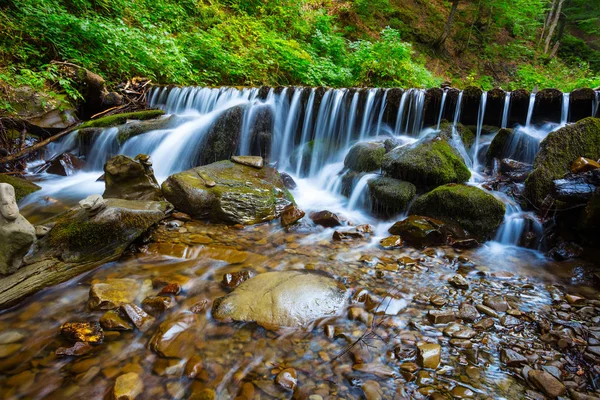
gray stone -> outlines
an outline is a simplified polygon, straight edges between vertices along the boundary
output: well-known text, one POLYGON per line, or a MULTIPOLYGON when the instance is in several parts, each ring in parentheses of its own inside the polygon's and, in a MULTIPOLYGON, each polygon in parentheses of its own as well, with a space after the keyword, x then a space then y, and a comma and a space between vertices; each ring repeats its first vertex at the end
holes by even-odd
POLYGON ((477 310, 476 307, 471 304, 467 303, 462 303, 459 308, 459 318, 460 318, 466 321, 473 321, 477 320, 480 316, 480 314, 477 310))
POLYGON ((149 156, 140 153, 134 160, 124 155, 117 155, 108 160, 104 166, 106 187, 103 196, 106 198, 118 198, 128 200, 141 200, 160 201, 164 200, 160 187, 154 175, 149 156))
POLYGON ((0 273, 5 275, 14 273, 20 268, 23 263, 23 259, 36 239, 35 229, 24 217, 20 215, 15 196, 15 191, 12 185, 4 183, 0 183, 0 273))
POLYGON ((527 359, 523 356, 515 351, 510 349, 502 349, 500 357, 502 362, 506 365, 511 367, 518 366, 527 363, 527 359))

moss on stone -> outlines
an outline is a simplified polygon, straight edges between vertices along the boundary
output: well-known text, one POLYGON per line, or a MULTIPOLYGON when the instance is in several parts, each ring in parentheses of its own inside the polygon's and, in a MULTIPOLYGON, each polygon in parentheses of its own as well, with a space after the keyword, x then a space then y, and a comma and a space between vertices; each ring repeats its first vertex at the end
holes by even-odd
POLYGON ((536 157, 533 170, 525 182, 525 195, 529 201, 538 206, 542 203, 552 188, 553 180, 561 178, 570 171, 571 164, 579 157, 584 157, 596 160, 600 158, 600 119, 590 117, 583 120, 550 133, 540 144, 540 149, 536 157))
POLYGON ((144 110, 144 111, 125 113, 108 116, 93 120, 88 121, 81 125, 80 125, 78 129, 90 128, 95 127, 102 127, 100 128, 112 127, 124 124, 129 120, 146 120, 158 117, 165 114, 163 110, 144 110))
POLYGON ((384 156, 386 152, 385 147, 383 143, 367 142, 361 142, 353 146, 349 151, 345 158, 344 163, 345 167, 358 172, 367 172, 379 170, 384 156))
POLYGON ((41 187, 25 179, 20 178, 12 175, 0 174, 0 183, 5 183, 9 184, 13 186, 15 190, 15 195, 17 202, 18 202, 26 196, 41 189, 41 187))
POLYGON ((504 128, 499 131, 494 137, 491 142, 486 154, 486 162, 489 166, 494 158, 502 158, 508 143, 513 134, 513 130, 504 128))
POLYGON ((424 141, 411 146, 405 146, 397 148, 386 154, 381 167, 387 176, 410 182, 420 187, 435 187, 449 183, 461 183, 467 181, 470 177, 470 172, 456 150, 450 145, 446 139, 437 137, 433 140, 424 141))
POLYGON ((371 180, 368 184, 371 198, 373 211, 379 215, 392 216, 400 213, 406 211, 411 201, 416 193, 416 188, 412 183, 398 180, 393 178, 383 177, 371 180))
POLYGON ((505 214, 505 205, 492 195, 479 188, 465 185, 449 184, 437 188, 417 198, 410 209, 410 215, 422 215, 438 219, 448 223, 455 223, 480 240, 487 239, 492 235, 502 222, 505 214))
MULTIPOLYGON (((464 145, 466 149, 470 149, 475 141, 475 134, 472 129, 469 128, 460 123, 457 123, 455 129, 456 127, 457 132, 461 138, 464 145)), ((452 139, 452 132, 453 124, 447 121, 443 121, 440 125, 440 135, 449 141, 453 140, 452 139)))

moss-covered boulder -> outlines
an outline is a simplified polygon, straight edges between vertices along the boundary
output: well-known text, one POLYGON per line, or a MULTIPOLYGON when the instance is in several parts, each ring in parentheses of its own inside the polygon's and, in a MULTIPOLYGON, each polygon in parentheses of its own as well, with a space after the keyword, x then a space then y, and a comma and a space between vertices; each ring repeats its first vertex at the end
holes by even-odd
POLYGON ((13 175, 0 174, 0 183, 6 183, 11 185, 14 187, 16 200, 18 202, 26 196, 41 189, 41 187, 25 179, 17 177, 13 175))
POLYGON ((571 164, 580 157, 584 157, 596 160, 600 158, 600 119, 590 117, 583 120, 550 133, 540 144, 540 149, 535 159, 532 172, 525 182, 525 197, 535 205, 540 205, 552 189, 553 180, 561 178, 570 171, 571 164))
POLYGON ((470 177, 470 172, 458 152, 443 138, 437 136, 434 140, 429 139, 407 146, 396 148, 385 155, 382 164, 382 169, 387 176, 410 182, 421 187, 435 187, 449 183, 461 183, 467 181, 470 177))
POLYGON ((96 119, 87 121, 79 127, 79 129, 90 128, 102 128, 113 127, 125 124, 128 120, 140 120, 140 121, 152 119, 164 115, 164 110, 145 110, 143 111, 117 114, 96 119))
POLYGON ((522 162, 532 163, 535 156, 539 148, 539 139, 529 135, 523 131, 516 131, 512 129, 502 129, 494 136, 486 153, 486 165, 491 166, 494 159, 500 159, 507 158, 522 162))
POLYGON ((214 163, 172 175, 162 185, 163 195, 179 210, 185 212, 198 219, 209 219, 214 222, 220 222, 250 225, 271 220, 279 217, 285 208, 294 203, 293 197, 285 188, 280 174, 274 168, 264 167, 259 169, 226 160, 214 163))
POLYGON ((443 221, 423 216, 410 215, 406 219, 397 222, 387 231, 393 235, 399 235, 405 241, 411 245, 417 247, 441 245, 446 243, 445 225, 443 221))
POLYGON ((149 156, 141 154, 137 156, 135 160, 125 155, 118 155, 113 157, 107 161, 104 167, 104 173, 106 187, 103 196, 105 198, 118 198, 128 200, 145 200, 160 201, 164 200, 160 187, 154 175, 149 156))
POLYGON ((371 200, 372 208, 376 214, 389 217, 400 213, 406 211, 411 201, 414 197, 416 193, 416 188, 412 183, 399 180, 392 178, 383 177, 371 180, 368 183, 371 200))
POLYGON ((422 215, 438 219, 447 223, 458 225, 479 240, 486 240, 493 234, 503 221, 505 212, 505 207, 503 203, 487 192, 476 187, 457 184, 449 184, 437 188, 417 198, 408 212, 412 215, 422 215))
POLYGON ((225 111, 220 115, 209 129, 200 144, 201 151, 198 152, 198 157, 196 161, 196 165, 204 165, 224 160, 229 160, 236 152, 240 143, 242 126, 244 114, 244 107, 240 106, 235 106, 225 111))
MULTIPOLYGON (((466 149, 470 149, 474 143, 476 138, 475 133, 469 128, 458 122, 455 127, 454 127, 461 138, 464 146, 466 149)), ((453 124, 447 121, 443 121, 440 125, 440 131, 439 135, 443 137, 451 143, 453 130, 453 124)))
POLYGON ((367 172, 379 170, 384 156, 386 152, 385 145, 382 143, 370 142, 361 142, 353 146, 349 151, 345 158, 344 163, 345 167, 354 171, 361 172, 367 172))

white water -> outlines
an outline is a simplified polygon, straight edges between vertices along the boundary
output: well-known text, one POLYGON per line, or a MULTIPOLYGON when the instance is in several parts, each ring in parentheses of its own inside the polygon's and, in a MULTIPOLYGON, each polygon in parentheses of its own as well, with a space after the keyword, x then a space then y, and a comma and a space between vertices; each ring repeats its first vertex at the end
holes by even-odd
POLYGON ((532 92, 530 96, 528 110, 526 122, 526 127, 530 127, 531 123, 531 120, 533 116, 534 107, 535 103, 536 95, 536 91, 532 92))
POLYGON ((565 126, 568 122, 569 117, 570 97, 570 93, 563 93, 562 107, 561 112, 561 117, 560 124, 561 126, 565 126))
POLYGON ((503 110, 503 114, 502 119, 501 128, 506 128, 508 127, 508 123, 510 106, 511 92, 506 92, 505 100, 503 110))
POLYGON ((480 141, 485 114, 487 103, 487 92, 483 92, 481 98, 478 114, 477 128, 475 142, 473 146, 472 163, 473 166, 472 169, 477 172, 479 168, 478 154, 480 149, 480 141))
POLYGON ((442 118, 445 107, 446 100, 447 96, 447 90, 444 90, 443 93, 441 101, 440 109, 438 118, 437 122, 437 126, 436 129, 439 130, 440 128, 442 118))

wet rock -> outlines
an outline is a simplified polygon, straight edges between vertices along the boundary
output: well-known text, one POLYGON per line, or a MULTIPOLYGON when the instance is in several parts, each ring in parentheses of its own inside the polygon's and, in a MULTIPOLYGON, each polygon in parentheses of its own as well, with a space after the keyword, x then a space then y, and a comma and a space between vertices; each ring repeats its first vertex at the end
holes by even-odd
POLYGON ((431 304, 437 307, 441 307, 447 304, 448 300, 444 297, 439 295, 432 295, 429 300, 431 304))
POLYGON ((104 338, 103 330, 98 322, 66 322, 61 325, 61 335, 72 342, 83 342, 95 344, 102 343, 104 338))
POLYGON ((517 326, 521 324, 521 322, 519 319, 509 315, 504 315, 506 316, 501 317, 500 321, 503 326, 511 328, 517 326))
POLYGON ((89 295, 88 306, 89 310, 110 310, 118 308, 123 304, 131 303, 135 298, 140 288, 140 284, 136 280, 125 278, 123 279, 109 279, 103 282, 91 284, 89 295))
POLYGON ((337 227, 342 225, 342 222, 338 215, 329 211, 325 210, 324 211, 314 212, 309 215, 311 219, 315 224, 320 225, 327 228, 337 227))
POLYGON ((582 157, 578 157, 571 165, 571 173, 581 173, 591 171, 595 169, 600 169, 600 164, 596 161, 588 158, 582 157))
POLYGON ((120 309, 129 319, 140 331, 144 332, 150 328, 154 321, 154 318, 149 315, 137 306, 133 304, 123 304, 120 309))
POLYGON ((528 375, 529 380, 533 383, 533 385, 543 392, 551 398, 555 398, 564 395, 566 392, 566 387, 557 379, 549 373, 545 371, 535 370, 531 370, 528 375))
POLYGON ((480 314, 476 308, 476 307, 471 304, 467 303, 461 303, 460 307, 459 308, 459 318, 460 318, 466 321, 470 321, 472 322, 476 320, 480 317, 480 314))
POLYGON ((277 374, 275 381, 279 385, 284 389, 293 391, 297 385, 297 377, 295 369, 291 368, 286 368, 277 374))
POLYGON ((559 179, 569 172, 572 163, 579 157, 584 157, 596 160, 600 158, 600 119, 587 118, 575 124, 564 127, 551 133, 541 142, 539 151, 534 162, 534 169, 525 182, 525 196, 536 206, 540 206, 552 188, 553 180, 559 179))
POLYGON ((344 166, 347 168, 357 172, 367 172, 380 170, 383 158, 386 152, 384 144, 375 142, 361 142, 353 146, 349 151, 344 160, 344 166))
POLYGON ((379 383, 373 380, 369 380, 364 382, 361 388, 365 396, 366 400, 379 400, 383 399, 384 394, 381 388, 379 383))
POLYGON ((494 318, 499 318, 499 314, 496 311, 489 307, 481 304, 477 304, 476 307, 477 310, 482 313, 494 318))
POLYGON ((513 350, 504 348, 501 352, 500 356, 501 362, 510 367, 516 367, 528 363, 527 358, 513 350))
POLYGON ((451 395, 452 395, 454 399, 465 399, 474 398, 475 394, 472 390, 468 388, 463 386, 457 385, 451 391, 451 395))
POLYGON ((14 188, 16 202, 20 202, 24 197, 41 189, 41 187, 25 179, 16 176, 10 175, 0 174, 0 183, 9 184, 14 188))
POLYGON ((453 321, 456 319, 456 315, 454 311, 446 310, 430 310, 427 315, 429 320, 432 324, 445 324, 453 321))
POLYGON ((584 251, 583 247, 573 242, 568 242, 560 240, 558 244, 549 251, 548 254, 557 261, 561 261, 568 260, 573 258, 577 258, 583 255, 584 251))
POLYGON ((83 200, 79 201, 79 207, 84 210, 86 214, 90 216, 94 216, 106 208, 106 202, 101 195, 94 194, 89 196, 83 200))
POLYGON ((454 275, 448 279, 448 282, 453 286, 459 289, 467 289, 469 288, 469 284, 467 280, 463 276, 459 274, 454 275))
POLYGON ((280 175, 283 182, 285 188, 292 190, 296 188, 298 186, 297 185, 293 178, 288 174, 284 172, 280 172, 280 175))
POLYGON ((16 330, 5 330, 4 332, 0 332, 0 344, 10 344, 22 341, 25 337, 25 334, 20 331, 16 330))
POLYGON ((215 302, 213 309, 213 316, 218 319, 232 319, 238 321, 254 321, 263 326, 303 326, 317 318, 339 314, 346 303, 346 289, 333 279, 323 275, 306 271, 277 271, 260 274, 237 287, 233 292, 215 302))
POLYGON ((193 379, 199 376, 204 369, 203 362, 202 358, 197 355, 193 355, 187 362, 184 369, 184 373, 188 378, 193 379))
POLYGON ((195 339, 195 329, 198 322, 198 317, 194 314, 180 314, 172 317, 160 324, 159 327, 150 340, 149 345, 153 351, 163 357, 184 359, 189 357, 191 351, 193 351, 195 339))
POLYGON ((232 156, 231 159, 232 162, 252 167, 260 169, 264 166, 264 161, 262 157, 258 156, 232 156))
POLYGON ((485 318, 473 325, 474 328, 478 330, 487 330, 494 326, 494 322, 493 319, 489 318, 485 318))
POLYGON ((123 155, 118 155, 113 157, 107 161, 104 167, 106 187, 103 196, 105 198, 116 198, 128 200, 139 200, 160 201, 164 200, 160 187, 154 175, 151 163, 148 156, 142 154, 137 156, 135 160, 123 155))
POLYGON ((451 237, 449 237, 448 242, 448 244, 455 248, 460 249, 471 249, 475 248, 479 246, 479 242, 475 239, 471 238, 465 239, 459 239, 457 240, 451 237))
POLYGON ((40 239, 47 235, 51 228, 46 226, 40 225, 36 226, 35 227, 35 234, 37 239, 40 239))
POLYGON ((268 167, 259 169, 227 161, 221 161, 212 164, 178 173, 169 177, 162 185, 164 196, 179 210, 187 213, 196 219, 208 218, 214 222, 250 225, 268 221, 277 218, 288 206, 293 204, 293 199, 291 195, 285 188, 279 174, 275 169, 268 167))
POLYGON ((409 244, 420 247, 423 246, 439 245, 444 244, 446 239, 443 232, 444 222, 428 217, 411 215, 405 219, 394 224, 388 231, 390 233, 394 235, 398 235, 409 244))
POLYGON ((199 314, 205 311, 210 305, 210 300, 208 299, 203 299, 193 305, 190 309, 190 312, 197 314, 199 314))
POLYGON ((222 285, 230 290, 234 289, 239 286, 243 282, 248 280, 256 275, 256 271, 249 269, 244 269, 244 270, 232 273, 224 274, 222 281, 222 285))
POLYGON ((142 307, 144 311, 151 315, 155 317, 163 313, 169 309, 175 307, 176 303, 173 297, 169 296, 151 296, 144 299, 142 303, 142 307))
POLYGON ((449 223, 454 223, 479 239, 487 239, 492 235, 504 220, 505 208, 504 204, 492 195, 483 190, 476 187, 463 185, 445 185, 437 188, 417 198, 411 207, 410 215, 423 215, 449 223))
POLYGON ((403 242, 401 237, 397 235, 394 235, 380 240, 379 245, 385 249, 388 249, 399 248, 403 246, 403 242))
POLYGON ((509 306, 505 299, 501 297, 489 297, 484 300, 483 304, 488 307, 489 307, 494 310, 500 312, 505 312, 508 310, 509 306))
POLYGON ((12 185, 4 183, 0 183, 0 275, 12 274, 18 270, 23 264, 23 259, 36 239, 35 228, 20 214, 15 195, 15 191, 12 185))
POLYGON ((285 227, 295 224, 297 222, 305 216, 305 212, 293 205, 291 205, 284 210, 281 215, 281 225, 285 227))
POLYGON ((158 296, 179 295, 181 291, 181 286, 179 283, 175 282, 176 283, 170 283, 163 287, 158 294, 158 296))
POLYGON ((14 344, 4 344, 0 345, 0 359, 2 358, 6 358, 14 354, 23 348, 21 344, 16 344, 12 343, 14 344))
POLYGON ((71 347, 67 348, 63 347, 59 347, 54 353, 58 356, 81 356, 86 354, 90 352, 93 348, 89 343, 83 342, 77 342, 71 347))
POLYGON ((443 137, 432 140, 427 139, 412 145, 395 148, 384 156, 382 166, 384 173, 390 177, 410 182, 420 187, 435 187, 449 183, 461 183, 467 181, 470 177, 470 172, 456 150, 443 137))
POLYGON ((527 163, 516 161, 511 159, 503 158, 500 162, 500 172, 506 177, 513 182, 524 182, 527 177, 532 169, 532 165, 527 163))
POLYGON ((446 336, 458 339, 470 339, 476 335, 476 332, 465 326, 457 323, 451 323, 444 329, 444 333, 446 336))
POLYGON ((416 193, 416 187, 411 183, 392 178, 382 177, 373 179, 368 182, 369 191, 373 211, 379 215, 384 216, 393 216, 405 212, 416 193))
POLYGON ((124 331, 133 330, 134 326, 125 318, 119 310, 108 310, 100 319, 100 323, 103 329, 105 330, 124 331))
POLYGON ((137 373, 132 372, 121 375, 116 379, 113 391, 113 395, 116 400, 133 400, 137 397, 143 392, 144 388, 143 380, 141 378, 137 373))
POLYGON ((69 176, 73 175, 76 171, 80 170, 86 165, 81 159, 70 153, 63 153, 51 159, 44 167, 46 173, 63 176, 69 176))
POLYGON ((441 346, 438 344, 428 343, 417 345, 418 351, 418 361, 423 368, 436 369, 439 365, 441 357, 441 346))
POLYGON ((353 365, 353 370, 367 374, 371 374, 384 379, 397 377, 397 372, 392 368, 384 364, 374 363, 361 363, 353 365))

